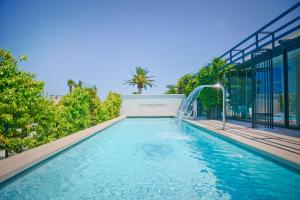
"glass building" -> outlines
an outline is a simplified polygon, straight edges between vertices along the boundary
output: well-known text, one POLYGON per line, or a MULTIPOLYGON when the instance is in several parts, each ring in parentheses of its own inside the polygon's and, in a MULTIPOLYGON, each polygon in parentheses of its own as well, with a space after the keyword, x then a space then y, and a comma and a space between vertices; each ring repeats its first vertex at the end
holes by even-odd
POLYGON ((235 65, 227 76, 228 81, 227 94, 227 117, 233 119, 247 121, 251 122, 253 128, 265 127, 270 128, 274 126, 280 126, 288 128, 300 129, 300 15, 300 2, 299 2, 241 42, 219 57, 226 60, 228 64, 235 65))

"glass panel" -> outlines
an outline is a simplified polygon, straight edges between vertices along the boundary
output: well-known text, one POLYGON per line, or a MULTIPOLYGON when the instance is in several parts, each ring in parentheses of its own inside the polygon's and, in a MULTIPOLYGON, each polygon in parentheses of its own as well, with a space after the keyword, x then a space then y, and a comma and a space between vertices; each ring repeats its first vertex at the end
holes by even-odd
POLYGON ((289 124, 290 126, 299 127, 300 129, 300 48, 299 48, 292 51, 288 52, 288 96, 289 100, 288 104, 289 110, 289 124))
POLYGON ((254 122, 253 126, 258 128, 259 127, 269 128, 273 126, 273 123, 272 118, 273 120, 272 103, 273 99, 271 99, 271 93, 272 95, 271 86, 272 82, 271 81, 271 73, 272 61, 270 58, 270 54, 264 54, 262 58, 263 61, 259 63, 254 66, 255 70, 255 97, 254 118, 254 122))
POLYGON ((230 79, 230 105, 227 109, 227 114, 228 114, 235 118, 246 119, 250 118, 251 116, 251 104, 252 106, 251 101, 252 100, 251 95, 251 71, 248 69, 241 69, 241 70, 232 75, 230 79))
POLYGON ((273 65, 273 101, 274 123, 279 124, 284 124, 284 81, 283 76, 284 78, 283 69, 283 56, 281 55, 276 57, 272 59, 273 65))
POLYGON ((249 69, 246 70, 245 85, 245 100, 246 98, 245 103, 246 109, 247 115, 246 113, 247 118, 251 118, 252 112, 252 83, 251 70, 249 69))
POLYGON ((266 105, 267 107, 266 100, 266 94, 267 90, 266 79, 266 74, 267 72, 265 70, 265 62, 262 62, 258 64, 257 63, 256 68, 257 70, 255 76, 256 74, 255 80, 256 78, 256 95, 255 104, 256 102, 255 108, 256 106, 255 113, 257 114, 257 118, 259 118, 264 115, 265 112, 266 114, 266 105))
POLYGON ((239 100, 239 96, 238 94, 240 86, 239 84, 239 80, 238 73, 236 73, 230 77, 230 103, 226 105, 230 105, 230 108, 227 110, 229 110, 232 117, 238 117, 238 112, 239 100))

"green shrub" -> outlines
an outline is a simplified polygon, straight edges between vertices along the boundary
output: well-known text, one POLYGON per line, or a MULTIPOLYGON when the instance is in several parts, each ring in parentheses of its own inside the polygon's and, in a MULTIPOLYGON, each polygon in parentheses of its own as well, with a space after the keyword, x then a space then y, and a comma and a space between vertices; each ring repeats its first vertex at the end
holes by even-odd
POLYGON ((72 93, 66 95, 61 99, 60 104, 62 107, 62 114, 61 114, 64 119, 66 119, 66 123, 70 126, 68 132, 72 133, 85 128, 89 126, 91 123, 91 115, 90 111, 91 97, 90 93, 87 89, 83 89, 78 87, 74 89, 72 93))
MULTIPOLYGON (((44 82, 36 80, 34 74, 21 71, 18 68, 18 61, 8 52, 0 49, 0 149, 4 149, 12 153, 17 153, 57 139, 118 116, 121 104, 121 95, 110 92, 105 101, 101 102, 94 88, 89 88, 75 87, 72 92, 62 97, 60 102, 56 104, 44 96, 44 82)), ((23 56, 20 60, 26 60, 23 56)))
POLYGON ((120 108, 122 101, 120 94, 115 93, 111 92, 110 91, 106 99, 103 104, 103 106, 106 110, 106 115, 107 115, 109 119, 115 118, 115 117, 119 116, 120 112, 120 108))
POLYGON ((43 99, 43 91, 44 83, 35 79, 35 75, 30 73, 19 71, 17 66, 17 62, 10 53, 0 49, 0 120, 0 130, 1 136, 0 147, 11 150, 15 152, 21 152, 25 148, 27 148, 27 138, 36 130, 36 121, 38 117, 36 107, 40 107, 40 103, 43 99))

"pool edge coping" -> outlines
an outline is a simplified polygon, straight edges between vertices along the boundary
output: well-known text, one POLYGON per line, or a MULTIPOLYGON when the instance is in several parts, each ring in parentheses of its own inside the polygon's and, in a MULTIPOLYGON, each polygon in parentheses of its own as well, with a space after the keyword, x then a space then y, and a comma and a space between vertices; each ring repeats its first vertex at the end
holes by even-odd
POLYGON ((69 135, 67 136, 53 141, 28 150, 5 159, 0 160, 0 184, 17 175, 28 169, 45 160, 56 155, 57 154, 71 147, 88 138, 109 127, 126 118, 127 118, 126 114, 112 119, 88 128, 69 135))
POLYGON ((184 119, 183 121, 197 128, 208 131, 216 136, 232 142, 249 150, 258 153, 271 159, 274 161, 278 162, 283 165, 299 172, 300 172, 300 166, 299 164, 277 154, 274 154, 274 152, 270 152, 270 151, 264 148, 258 147, 257 145, 249 144, 232 137, 231 136, 227 134, 222 132, 222 130, 216 130, 207 128, 209 127, 204 127, 199 124, 196 122, 190 120, 186 120, 184 119))

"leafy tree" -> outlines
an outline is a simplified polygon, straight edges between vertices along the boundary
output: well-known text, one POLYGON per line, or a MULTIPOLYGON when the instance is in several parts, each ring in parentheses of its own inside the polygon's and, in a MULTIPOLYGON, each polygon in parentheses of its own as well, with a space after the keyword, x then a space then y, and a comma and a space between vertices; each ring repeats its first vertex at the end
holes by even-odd
MULTIPOLYGON (((232 70, 232 65, 228 66, 224 68, 223 67, 226 63, 225 61, 215 58, 212 62, 205 66, 201 68, 197 73, 193 74, 186 74, 178 80, 175 87, 171 85, 167 92, 175 92, 175 88, 177 90, 176 92, 180 94, 184 94, 187 96, 197 87, 201 85, 206 85, 206 84, 210 85, 214 84, 219 83, 226 86, 227 82, 226 83, 225 75, 230 73, 232 70)), ((222 93, 220 90, 212 88, 204 88, 199 95, 198 100, 201 101, 201 106, 206 112, 209 117, 211 109, 220 109, 222 104, 222 93)))
POLYGON ((197 80, 195 76, 196 75, 190 74, 186 74, 178 80, 176 84, 177 89, 179 94, 185 94, 187 97, 191 91, 197 86, 197 80))
MULTIPOLYGON (((43 98, 44 83, 35 79, 35 75, 30 73, 20 71, 17 66, 19 62, 8 52, 0 49, 0 121, 0 148, 5 149, 11 152, 20 152, 24 149, 28 148, 28 141, 39 127, 39 120, 37 117, 38 107, 42 107, 43 98)), ((21 56, 21 60, 25 60, 25 58, 21 56)))
POLYGON ((38 146, 42 144, 47 143, 54 140, 62 137, 66 135, 67 134, 65 134, 67 130, 64 126, 66 125, 65 119, 61 117, 60 107, 53 102, 45 98, 41 98, 39 103, 36 106, 36 111, 35 115, 36 123, 36 128, 32 135, 32 136, 28 142, 28 147, 31 148, 38 146))
POLYGON ((61 107, 62 113, 62 117, 65 118, 69 128, 68 133, 73 133, 79 130, 83 129, 87 127, 91 124, 91 116, 90 118, 91 113, 90 104, 92 100, 92 98, 91 94, 89 90, 78 87, 77 87, 73 89, 72 93, 66 94, 68 95, 63 96, 59 104, 63 107, 61 107))
POLYGON ((109 93, 106 99, 103 103, 107 113, 109 119, 119 116, 120 112, 121 102, 122 104, 122 99, 120 95, 116 93, 110 92, 109 93))
POLYGON ((149 71, 146 69, 139 66, 140 67, 136 67, 135 72, 133 75, 132 79, 125 81, 125 84, 127 84, 131 86, 137 86, 138 90, 138 94, 142 94, 142 89, 144 88, 146 90, 148 86, 152 88, 154 85, 154 80, 152 78, 155 76, 150 76, 148 75, 149 71))
POLYGON ((77 85, 78 87, 82 87, 83 84, 81 80, 80 79, 77 85))
POLYGON ((101 102, 93 88, 87 88, 75 87, 73 92, 64 96, 61 100, 59 105, 61 106, 61 118, 65 120, 64 124, 67 129, 66 133, 70 134, 83 129, 97 124, 104 121, 117 117, 119 114, 121 103, 121 96, 118 94, 110 92, 108 96, 104 102, 101 102))
MULTIPOLYGON (((80 79, 77 84, 74 80, 70 79, 67 81, 67 85, 69 86, 69 92, 71 93, 73 89, 73 88, 78 87, 83 87, 83 83, 80 79)), ((94 86, 94 89, 97 90, 96 86, 94 86)))
POLYGON ((73 87, 77 86, 76 85, 76 82, 74 80, 70 79, 67 81, 67 85, 69 86, 69 91, 71 94, 73 87))
MULTIPOLYGON (((225 85, 225 74, 223 69, 222 68, 226 63, 225 61, 218 59, 213 59, 211 63, 204 67, 199 71, 197 75, 198 83, 200 85, 206 85, 204 84, 212 85, 218 83, 225 85)), ((199 97, 202 105, 205 110, 206 110, 208 114, 212 108, 216 108, 220 109, 222 105, 222 91, 218 89, 212 88, 204 88, 200 94, 199 97)))
POLYGON ((177 94, 178 93, 177 89, 175 85, 170 85, 172 84, 165 86, 169 89, 164 93, 167 94, 177 94))
POLYGON ((118 116, 121 104, 121 96, 115 93, 110 93, 105 101, 102 103, 96 93, 96 88, 84 88, 80 82, 77 85, 73 80, 67 82, 70 87, 70 93, 62 97, 58 105, 44 96, 44 83, 35 79, 35 75, 30 73, 24 72, 18 69, 19 62, 27 59, 23 56, 17 60, 8 52, 0 49, 0 148, 12 153, 18 153, 24 150, 49 142, 102 122, 118 116))
POLYGON ((91 117, 91 121, 90 125, 92 126, 97 124, 103 121, 105 121, 101 115, 99 114, 99 110, 101 110, 103 105, 102 105, 100 100, 98 96, 97 95, 97 90, 96 92, 95 88, 88 88, 89 91, 91 96, 90 100, 90 106, 89 106, 91 117))

